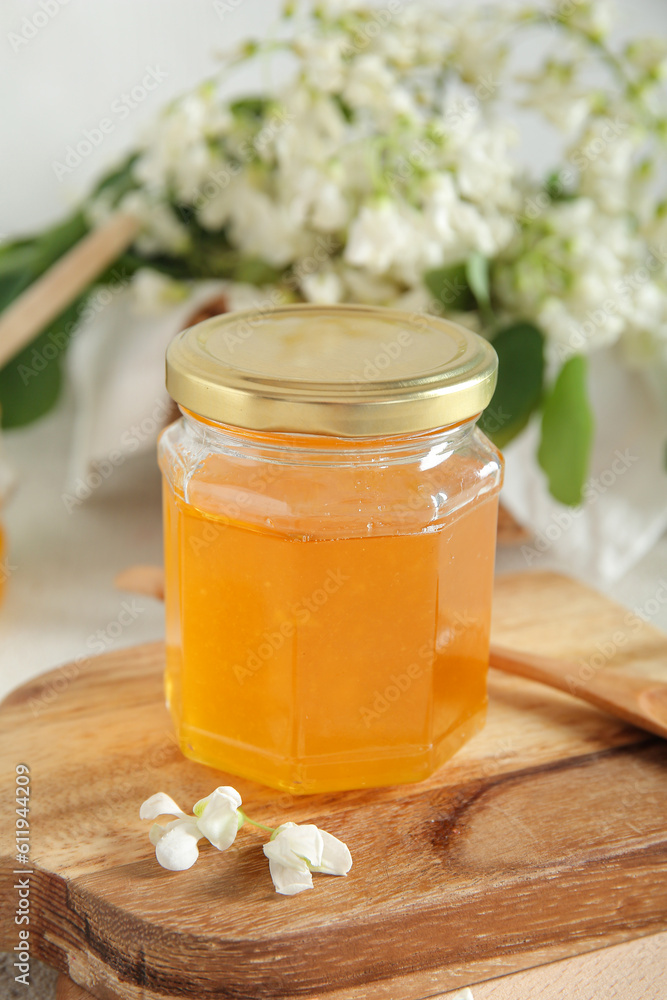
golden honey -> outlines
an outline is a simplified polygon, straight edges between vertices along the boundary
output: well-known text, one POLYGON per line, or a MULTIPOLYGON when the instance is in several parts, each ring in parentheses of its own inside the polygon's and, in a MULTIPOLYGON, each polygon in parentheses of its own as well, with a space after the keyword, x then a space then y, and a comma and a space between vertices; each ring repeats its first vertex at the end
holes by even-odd
MULTIPOLYGON (((475 336, 434 319, 423 333, 403 314, 341 307, 325 310, 297 307, 262 315, 231 357, 219 331, 239 337, 243 321, 230 316, 207 321, 184 335, 196 338, 195 352, 211 353, 211 384, 230 386, 229 366, 255 373, 250 391, 263 394, 263 406, 245 406, 239 395, 216 402, 170 387, 183 408, 183 417, 164 432, 160 446, 164 499, 167 636, 167 697, 183 753, 197 760, 278 788, 304 793, 416 781, 433 772, 484 724, 492 583, 501 459, 474 424, 476 416, 493 391, 495 360, 475 336), (469 395, 473 413, 446 425, 413 427, 442 417, 446 410, 395 407, 392 420, 413 425, 400 433, 377 433, 396 399, 390 370, 375 379, 353 377, 376 359, 402 333, 429 341, 395 359, 405 382, 423 377, 424 353, 438 360, 439 336, 455 338, 460 353, 472 341, 472 367, 458 392, 491 370, 487 385, 469 395), (227 422, 235 407, 238 421, 261 426, 271 421, 271 393, 297 399, 284 430, 227 422), (253 362, 252 335, 255 349, 287 341, 288 352, 253 362), (319 367, 318 355, 327 336, 342 358, 319 367), (327 415, 321 401, 338 392, 334 406, 356 410, 327 415), (388 399, 388 410, 378 415, 372 404, 388 399), (349 429, 374 430, 371 434, 349 434, 349 429), (341 383, 350 402, 339 401, 341 383)), ((196 367, 197 357, 177 358, 172 366, 196 367)))

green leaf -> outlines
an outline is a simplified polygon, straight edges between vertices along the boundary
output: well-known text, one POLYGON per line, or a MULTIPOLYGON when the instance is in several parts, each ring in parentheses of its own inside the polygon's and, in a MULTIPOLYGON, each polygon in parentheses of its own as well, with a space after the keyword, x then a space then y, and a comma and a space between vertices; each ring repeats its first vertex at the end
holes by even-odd
POLYGON ((352 108, 343 98, 340 94, 332 94, 333 103, 336 104, 346 122, 350 123, 354 117, 354 112, 352 108))
POLYGON ((548 477, 550 493, 562 503, 573 506, 581 504, 583 488, 588 474, 594 430, 594 420, 587 393, 587 361, 585 357, 578 355, 571 358, 564 364, 544 405, 542 420, 541 439, 538 451, 538 462, 548 477))
POLYGON ((472 251, 466 262, 466 274, 467 282, 474 295, 476 300, 480 307, 489 310, 490 308, 490 291, 489 268, 488 261, 480 252, 472 251))
POLYGON ((94 190, 91 200, 103 193, 113 207, 117 207, 122 197, 139 186, 134 174, 134 166, 139 158, 139 154, 133 152, 125 160, 102 177, 94 190))
POLYGON ((505 447, 526 425, 531 415, 539 405, 542 394, 544 372, 543 335, 537 327, 527 322, 518 322, 500 330, 491 341, 499 359, 497 386, 491 402, 480 418, 479 426, 498 447, 505 447))
POLYGON ((19 241, 10 243, 0 249, 0 277, 15 276, 23 272, 33 273, 38 268, 41 250, 37 240, 19 241))
POLYGON ((449 267, 429 270, 423 275, 426 286, 436 300, 444 306, 446 311, 469 311, 476 308, 476 300, 468 282, 466 262, 449 267))
POLYGON ((55 358, 44 362, 43 370, 38 371, 33 366, 40 363, 42 349, 47 345, 54 346, 47 339, 47 332, 43 332, 35 341, 0 372, 0 404, 3 428, 19 427, 29 423, 46 414, 56 403, 61 387, 61 372, 59 359, 55 358))
POLYGON ((0 248, 0 310, 4 309, 23 291, 28 287, 71 247, 79 241, 89 229, 82 213, 78 212, 35 237, 13 241, 0 248))
POLYGON ((470 311, 478 308, 487 319, 491 316, 489 267, 486 257, 473 250, 466 261, 448 267, 429 270, 424 275, 424 282, 434 298, 444 306, 446 311, 470 311))
POLYGON ((0 406, 3 428, 23 426, 45 415, 56 403, 61 387, 61 361, 87 296, 83 295, 68 307, 54 323, 8 363, 0 372, 0 406))
POLYGON ((567 171, 554 171, 548 177, 545 183, 545 191, 551 201, 555 202, 568 201, 574 200, 576 196, 571 187, 566 187, 563 177, 567 175, 567 171))
POLYGON ((6 275, 0 274, 0 311, 7 307, 26 287, 26 283, 24 274, 20 272, 10 272, 6 275))
MULTIPOLYGON (((76 318, 85 299, 85 294, 69 307, 48 329, 44 331, 27 347, 8 362, 0 372, 0 406, 3 427, 20 426, 40 417, 54 405, 61 386, 60 357, 74 328, 76 318)), ((88 226, 82 212, 76 213, 35 237, 11 242, 0 249, 0 310, 5 309, 88 231, 88 226)))
POLYGON ((238 263, 233 272, 233 277, 235 281, 242 282, 259 286, 276 282, 281 276, 284 270, 276 268, 259 258, 241 258, 238 263))
POLYGON ((230 104, 230 110, 233 115, 238 118, 259 121, 264 118, 273 103, 270 98, 260 97, 249 97, 237 99, 230 104))

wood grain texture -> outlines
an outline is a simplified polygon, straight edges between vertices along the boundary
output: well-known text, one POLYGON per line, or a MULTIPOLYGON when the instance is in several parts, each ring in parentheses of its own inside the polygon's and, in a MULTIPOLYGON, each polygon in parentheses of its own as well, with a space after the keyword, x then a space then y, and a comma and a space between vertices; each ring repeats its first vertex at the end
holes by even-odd
POLYGON ((91 1000, 91 994, 76 984, 71 981, 67 976, 59 975, 56 991, 56 1000, 91 1000))
MULTIPOLYGON (((667 995, 667 932, 638 939, 576 957, 487 981, 474 987, 474 1000, 584 1000, 664 1000, 667 995)), ((59 979, 56 1000, 91 1000, 91 995, 62 975, 59 979)), ((454 992, 432 996, 429 1000, 453 1000, 461 994, 458 989, 454 992)))
MULTIPOLYGON (((490 716, 485 730, 426 783, 296 799, 184 760, 175 745, 161 692, 162 647, 156 644, 113 653, 43 676, 11 694, 0 709, 3 816, 11 813, 15 764, 23 759, 31 767, 32 905, 31 939, 37 954, 100 999, 145 1000, 173 996, 203 1000, 296 997, 365 1000, 425 997, 667 928, 667 747, 657 740, 564 694, 526 680, 490 671, 490 716), (185 807, 226 781, 239 788, 249 813, 264 823, 312 821, 347 841, 355 863, 347 879, 316 878, 315 890, 290 899, 275 895, 261 850, 262 835, 245 829, 225 856, 205 847, 192 870, 174 875, 157 867, 137 807, 149 794, 164 789, 185 807)), ((666 677, 667 637, 587 588, 550 573, 500 578, 496 590, 494 640, 503 645, 574 661, 584 682, 588 671, 622 669, 640 676, 666 677)), ((5 833, 2 843, 0 945, 14 946, 12 852, 5 833)))
MULTIPOLYGON (((664 1000, 667 996, 667 932, 631 941, 546 966, 517 973, 474 986, 474 1000, 664 1000)), ((452 1000, 451 993, 431 1000, 452 1000)))

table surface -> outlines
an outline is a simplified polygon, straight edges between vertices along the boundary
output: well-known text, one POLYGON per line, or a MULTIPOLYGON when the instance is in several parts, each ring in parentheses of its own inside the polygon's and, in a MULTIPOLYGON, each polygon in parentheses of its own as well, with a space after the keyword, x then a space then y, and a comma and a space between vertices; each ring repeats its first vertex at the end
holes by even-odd
MULTIPOLYGON (((67 475, 72 416, 70 401, 64 400, 56 412, 36 425, 4 435, 5 452, 17 475, 17 488, 4 514, 10 540, 7 593, 0 614, 0 698, 20 683, 64 661, 92 653, 160 638, 163 633, 163 607, 149 598, 132 598, 113 589, 113 576, 130 564, 161 562, 160 478, 152 453, 129 458, 82 503, 68 501, 67 475), (130 625, 119 624, 129 617, 122 613, 126 602, 131 602, 130 625)), ((634 1000, 663 1000, 667 993, 667 932, 474 987, 474 1000, 512 1000, 527 997, 549 1000, 573 996, 573 982, 580 1000, 634 1000)), ((632 572, 606 590, 610 597, 641 612, 667 632, 667 602, 660 602, 660 581, 667 576, 667 538, 663 540, 632 572)), ((500 552, 497 567, 502 572, 528 568, 519 550, 500 552)), ((37 1000, 50 1000, 54 995, 54 979, 46 974, 30 993, 37 1000)), ((4 996, 13 996, 14 982, 0 962, 0 985, 4 996)))

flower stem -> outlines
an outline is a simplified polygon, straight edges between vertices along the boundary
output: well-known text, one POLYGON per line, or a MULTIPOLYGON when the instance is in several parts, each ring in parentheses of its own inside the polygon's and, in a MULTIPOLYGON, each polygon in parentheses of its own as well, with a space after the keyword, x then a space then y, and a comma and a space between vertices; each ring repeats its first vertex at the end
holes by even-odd
POLYGON ((243 810, 239 808, 238 813, 242 816, 244 821, 254 826, 264 830, 270 833, 274 833, 276 828, 273 828, 252 820, 243 810))

